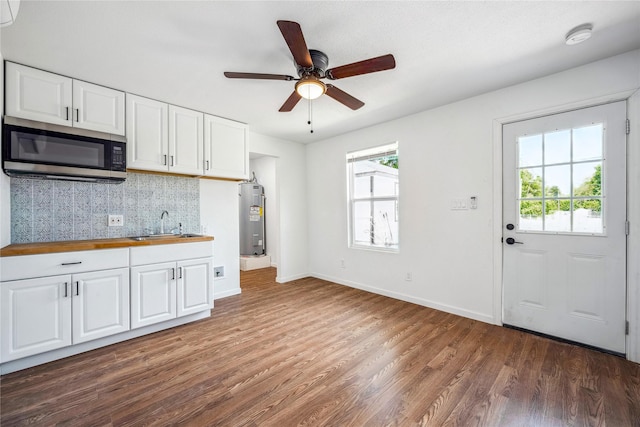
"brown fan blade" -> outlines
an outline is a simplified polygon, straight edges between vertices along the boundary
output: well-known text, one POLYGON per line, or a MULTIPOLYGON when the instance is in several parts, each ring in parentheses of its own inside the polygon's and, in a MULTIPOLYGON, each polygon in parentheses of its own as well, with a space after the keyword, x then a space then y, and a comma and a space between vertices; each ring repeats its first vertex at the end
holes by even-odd
POLYGON ((294 91, 285 102, 281 107, 278 112, 290 112, 294 108, 301 98, 301 96, 297 93, 299 92, 294 91))
POLYGON ((333 68, 326 71, 326 76, 332 80, 381 71, 395 68, 396 63, 393 55, 389 54, 361 61, 333 68))
POLYGON ((300 26, 297 22, 278 20, 277 24, 293 56, 295 63, 304 68, 313 68, 313 63, 300 26))
POLYGON ((270 74, 253 73, 231 72, 224 72, 224 75, 228 78, 251 79, 279 80, 283 80, 287 81, 294 80, 294 77, 286 75, 270 74))
POLYGON ((353 110, 356 110, 364 106, 364 102, 363 102, 343 91, 332 85, 328 84, 326 86, 327 88, 325 93, 330 97, 350 108, 353 110))

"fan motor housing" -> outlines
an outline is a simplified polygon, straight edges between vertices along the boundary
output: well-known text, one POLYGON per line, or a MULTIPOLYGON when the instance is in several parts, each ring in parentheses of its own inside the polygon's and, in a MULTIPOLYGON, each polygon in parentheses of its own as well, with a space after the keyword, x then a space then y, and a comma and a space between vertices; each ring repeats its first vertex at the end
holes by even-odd
POLYGON ((309 52, 312 60, 313 66, 313 70, 309 71, 309 70, 299 66, 296 64, 298 76, 302 77, 305 75, 313 74, 319 78, 324 78, 326 74, 325 74, 329 64, 327 55, 319 50, 309 49, 309 52))

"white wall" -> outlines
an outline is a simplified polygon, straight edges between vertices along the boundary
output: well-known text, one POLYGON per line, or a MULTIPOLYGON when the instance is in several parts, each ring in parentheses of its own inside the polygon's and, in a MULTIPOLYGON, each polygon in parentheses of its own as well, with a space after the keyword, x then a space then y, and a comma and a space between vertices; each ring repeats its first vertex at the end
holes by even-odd
POLYGON ((628 275, 628 319, 630 323, 630 329, 627 344, 627 355, 630 360, 640 363, 640 195, 640 158, 640 91, 637 91, 630 99, 628 105, 628 116, 631 122, 631 130, 628 140, 628 188, 629 202, 627 208, 627 217, 630 222, 630 232, 628 242, 628 255, 627 259, 628 275))
POLYGON ((265 216, 266 254, 270 256, 271 265, 277 267, 278 262, 277 255, 279 252, 279 246, 277 230, 276 226, 279 220, 278 204, 276 187, 277 177, 276 175, 277 161, 276 157, 266 156, 250 160, 250 171, 255 173, 258 183, 264 187, 265 197, 265 216))
POLYGON ((200 221, 202 226, 206 228, 205 233, 214 236, 214 266, 224 266, 224 278, 214 278, 214 298, 216 299, 240 293, 239 260, 239 217, 238 184, 235 182, 204 179, 200 179, 200 221))
POLYGON ((501 171, 501 122, 510 117, 532 117, 543 112, 560 111, 594 102, 625 98, 640 85, 640 50, 588 65, 340 136, 311 144, 307 147, 309 235, 310 272, 314 276, 493 323, 501 322, 501 171), (399 141, 400 169, 400 254, 393 254, 347 249, 345 152, 395 141, 399 141), (478 196, 478 210, 451 211, 451 199, 478 196), (404 281, 407 272, 412 272, 413 281, 404 281), (339 266, 344 258, 345 268, 339 266))
POLYGON ((275 157, 276 171, 276 198, 278 205, 276 209, 279 216, 276 230, 278 245, 275 256, 278 261, 276 280, 281 283, 308 276, 309 269, 307 251, 313 243, 308 241, 307 234, 306 168, 305 159, 306 147, 301 144, 255 133, 249 131, 249 152, 275 157))
MULTIPOLYGON (((10 244, 10 238, 11 240, 10 229, 10 178, 4 174, 4 172, 0 171, 0 248, 10 244)), ((4 62, 2 53, 0 50, 0 101, 0 117, 3 117, 4 113, 4 62)), ((0 147, 2 143, 2 132, 0 132, 0 147)), ((0 150, 0 163, 2 160, 2 150, 0 150)))

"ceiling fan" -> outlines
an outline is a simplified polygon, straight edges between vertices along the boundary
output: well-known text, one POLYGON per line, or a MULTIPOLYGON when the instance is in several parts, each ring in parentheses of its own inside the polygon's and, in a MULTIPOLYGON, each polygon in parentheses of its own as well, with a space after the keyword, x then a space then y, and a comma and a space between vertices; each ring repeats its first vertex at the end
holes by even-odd
POLYGON ((396 68, 394 56, 389 54, 333 68, 328 69, 328 58, 326 54, 318 50, 308 49, 299 24, 295 22, 279 20, 277 24, 293 56, 297 69, 298 78, 288 75, 232 72, 223 72, 227 78, 297 81, 295 89, 278 111, 283 112, 290 112, 301 99, 315 99, 324 94, 354 110, 361 108, 365 103, 330 84, 326 84, 320 79, 334 80, 396 68))

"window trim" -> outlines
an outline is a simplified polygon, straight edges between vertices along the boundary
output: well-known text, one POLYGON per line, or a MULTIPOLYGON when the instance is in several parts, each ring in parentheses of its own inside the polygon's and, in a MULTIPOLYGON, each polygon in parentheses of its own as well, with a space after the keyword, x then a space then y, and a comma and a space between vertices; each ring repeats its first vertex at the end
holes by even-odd
POLYGON ((389 246, 370 244, 355 243, 354 224, 355 204, 358 202, 364 202, 391 201, 395 202, 394 217, 399 223, 399 206, 400 202, 399 181, 399 168, 398 171, 398 180, 394 185, 395 196, 352 197, 355 185, 354 181, 355 175, 352 168, 354 163, 358 161, 376 159, 382 157, 394 155, 399 157, 399 144, 396 140, 395 142, 378 146, 350 152, 346 153, 347 195, 347 244, 348 248, 389 253, 400 253, 400 247, 399 228, 396 237, 397 244, 392 247, 389 246))

